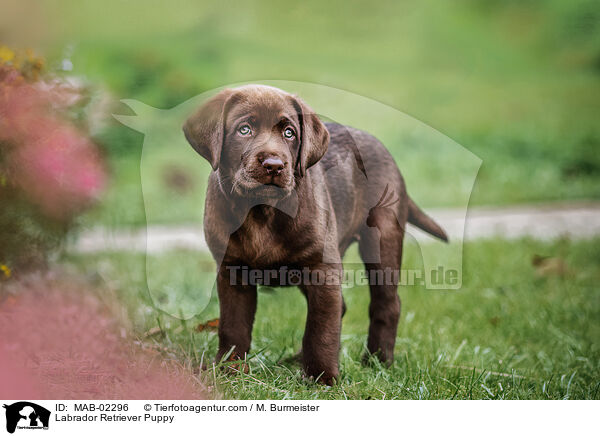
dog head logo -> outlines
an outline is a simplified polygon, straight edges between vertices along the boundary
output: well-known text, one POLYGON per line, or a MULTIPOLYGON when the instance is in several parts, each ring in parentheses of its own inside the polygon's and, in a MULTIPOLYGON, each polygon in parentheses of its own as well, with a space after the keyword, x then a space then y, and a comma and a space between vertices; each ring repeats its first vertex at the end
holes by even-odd
POLYGON ((7 405, 2 405, 6 410, 6 428, 9 433, 14 433, 16 429, 48 429, 51 412, 45 408, 34 403, 22 401, 7 405))

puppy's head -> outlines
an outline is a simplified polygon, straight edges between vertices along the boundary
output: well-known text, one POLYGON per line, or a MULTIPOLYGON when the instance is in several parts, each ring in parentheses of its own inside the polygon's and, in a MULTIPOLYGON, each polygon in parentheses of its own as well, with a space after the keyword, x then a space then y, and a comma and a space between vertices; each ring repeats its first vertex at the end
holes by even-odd
POLYGON ((218 176, 221 186, 226 193, 249 197, 282 198, 291 193, 298 179, 304 176, 308 168, 318 162, 327 150, 329 135, 324 125, 310 108, 300 99, 276 88, 258 85, 249 85, 244 87, 223 90, 207 102, 185 122, 183 129, 187 140, 198 153, 208 160, 218 176))

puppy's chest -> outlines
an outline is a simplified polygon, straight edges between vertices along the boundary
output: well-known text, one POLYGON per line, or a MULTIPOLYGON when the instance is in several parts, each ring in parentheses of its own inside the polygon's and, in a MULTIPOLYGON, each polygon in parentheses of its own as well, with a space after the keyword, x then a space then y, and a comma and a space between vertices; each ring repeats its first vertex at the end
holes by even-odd
POLYGON ((283 220, 268 214, 250 214, 243 224, 232 236, 230 240, 230 254, 253 266, 259 267, 277 264, 294 262, 304 250, 302 241, 291 220, 283 220))

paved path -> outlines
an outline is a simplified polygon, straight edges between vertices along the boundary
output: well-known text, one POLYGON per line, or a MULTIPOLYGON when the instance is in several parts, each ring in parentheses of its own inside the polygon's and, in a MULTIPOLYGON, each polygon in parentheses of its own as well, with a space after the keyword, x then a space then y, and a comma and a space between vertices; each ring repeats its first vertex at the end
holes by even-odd
MULTIPOLYGON (((570 203, 533 206, 522 206, 499 208, 469 208, 465 221, 464 211, 449 209, 433 209, 428 211, 446 230, 451 240, 460 240, 464 230, 464 240, 470 240, 494 237, 515 238, 529 236, 540 239, 551 239, 565 236, 576 239, 582 239, 600 235, 600 203, 570 203)), ((128 251, 142 251, 146 250, 150 253, 160 253, 173 248, 184 248, 200 251, 207 250, 201 227, 192 225, 180 226, 151 226, 147 229, 135 230, 114 230, 101 228, 85 231, 73 242, 69 245, 69 250, 77 252, 94 252, 111 250, 128 251)), ((425 242, 433 239, 410 225, 408 232, 418 240, 425 242)))

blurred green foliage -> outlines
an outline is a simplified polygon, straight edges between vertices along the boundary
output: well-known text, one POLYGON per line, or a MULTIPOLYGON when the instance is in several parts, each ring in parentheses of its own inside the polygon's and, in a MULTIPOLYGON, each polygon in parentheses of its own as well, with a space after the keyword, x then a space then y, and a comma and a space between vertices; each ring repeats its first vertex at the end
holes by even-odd
MULTIPOLYGON (((599 123, 600 103, 600 6, 597 0, 530 0, 524 1, 476 0, 407 2, 307 1, 284 5, 273 1, 233 3, 188 1, 162 2, 130 2, 111 0, 100 3, 66 0, 49 12, 61 26, 53 42, 52 57, 58 62, 67 46, 72 45, 73 72, 106 84, 117 98, 137 99, 158 108, 170 108, 203 91, 235 82, 270 79, 312 82, 343 89, 378 100, 411 115, 447 135, 484 159, 471 204, 500 204, 600 197, 599 123)), ((99 139, 119 163, 118 169, 135 172, 143 139, 114 121, 99 139)), ((453 205, 446 192, 424 194, 424 206, 453 205)), ((116 174, 114 199, 131 175, 116 174)), ((141 210, 131 224, 144 220, 141 210)), ((400 165, 402 157, 388 144, 400 165)))

